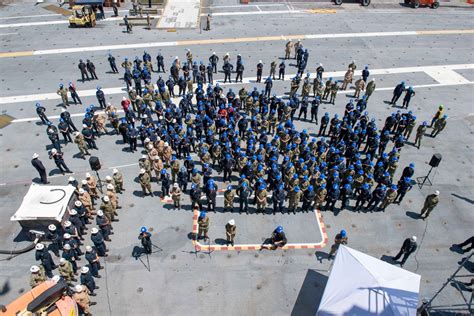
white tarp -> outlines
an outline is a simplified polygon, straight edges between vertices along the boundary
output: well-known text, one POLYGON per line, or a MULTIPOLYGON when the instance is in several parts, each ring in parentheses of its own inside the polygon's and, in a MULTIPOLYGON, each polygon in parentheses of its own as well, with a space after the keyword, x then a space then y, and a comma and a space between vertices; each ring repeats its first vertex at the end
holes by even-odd
POLYGON ((21 205, 14 215, 11 217, 11 221, 44 220, 50 219, 60 222, 66 210, 71 197, 74 192, 74 187, 69 185, 65 186, 43 185, 32 183, 27 193, 24 197, 21 205))
POLYGON ((341 245, 338 250, 327 284, 316 315, 320 316, 341 315, 405 315, 411 315, 415 316, 419 298, 419 289, 421 276, 395 266, 345 246, 341 245))

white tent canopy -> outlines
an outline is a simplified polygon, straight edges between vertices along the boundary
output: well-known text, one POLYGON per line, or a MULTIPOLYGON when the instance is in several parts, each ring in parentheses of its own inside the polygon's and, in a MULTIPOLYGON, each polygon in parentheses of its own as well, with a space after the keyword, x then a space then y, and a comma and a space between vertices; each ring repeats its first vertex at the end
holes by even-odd
POLYGON ((63 186, 41 185, 32 183, 19 208, 11 218, 11 221, 20 221, 43 220, 52 220, 60 222, 62 219, 72 195, 73 195, 75 189, 72 185, 63 186))
POLYGON ((421 276, 405 270, 370 256, 345 246, 341 245, 338 250, 317 314, 318 316, 347 315, 401 315, 406 316, 411 315, 415 316, 419 298, 419 289, 421 276))

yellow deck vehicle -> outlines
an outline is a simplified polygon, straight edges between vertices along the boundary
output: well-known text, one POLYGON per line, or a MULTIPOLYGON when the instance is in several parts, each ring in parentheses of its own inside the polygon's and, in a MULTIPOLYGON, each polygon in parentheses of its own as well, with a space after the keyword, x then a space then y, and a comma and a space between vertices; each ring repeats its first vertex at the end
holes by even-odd
POLYGON ((94 27, 96 24, 96 16, 94 12, 94 11, 90 5, 76 5, 72 7, 72 14, 69 18, 69 23, 70 27, 94 27))

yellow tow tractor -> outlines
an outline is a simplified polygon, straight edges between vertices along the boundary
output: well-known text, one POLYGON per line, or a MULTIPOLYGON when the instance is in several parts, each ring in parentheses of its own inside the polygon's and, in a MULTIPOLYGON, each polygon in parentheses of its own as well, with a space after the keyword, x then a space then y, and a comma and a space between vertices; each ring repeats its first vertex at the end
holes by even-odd
POLYGON ((69 23, 70 27, 96 27, 96 16, 97 8, 103 5, 104 0, 75 0, 72 9, 72 14, 69 18, 69 23))

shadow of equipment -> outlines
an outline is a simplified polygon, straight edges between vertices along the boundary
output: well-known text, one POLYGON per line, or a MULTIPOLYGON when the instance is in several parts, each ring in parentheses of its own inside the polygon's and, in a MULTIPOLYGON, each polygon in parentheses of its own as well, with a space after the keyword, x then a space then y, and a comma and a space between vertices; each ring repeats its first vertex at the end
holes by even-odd
POLYGON ((314 316, 318 310, 324 291, 328 278, 327 276, 313 270, 308 270, 299 293, 292 311, 291 314, 293 316, 304 316, 309 315, 314 316))

